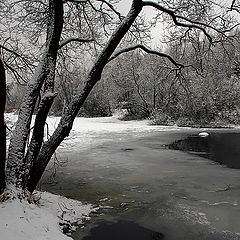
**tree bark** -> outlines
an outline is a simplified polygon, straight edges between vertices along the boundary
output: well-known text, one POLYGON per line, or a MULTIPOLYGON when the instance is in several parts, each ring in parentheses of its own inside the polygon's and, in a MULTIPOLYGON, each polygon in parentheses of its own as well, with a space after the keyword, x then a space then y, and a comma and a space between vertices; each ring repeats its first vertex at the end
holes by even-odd
POLYGON ((136 18, 142 10, 143 4, 142 0, 133 0, 131 8, 127 16, 123 20, 113 34, 92 68, 88 75, 86 83, 81 93, 73 99, 69 105, 65 110, 58 126, 48 141, 44 143, 39 154, 30 171, 30 178, 28 182, 28 191, 33 192, 37 185, 45 169, 53 154, 62 141, 68 136, 72 128, 73 122, 78 112, 82 106, 87 97, 95 85, 101 78, 101 74, 109 59, 117 47, 120 42, 131 26, 136 18))
POLYGON ((21 177, 22 188, 25 189, 27 185, 27 181, 29 177, 29 172, 32 166, 38 155, 42 145, 44 137, 44 129, 46 120, 48 113, 57 94, 56 93, 50 94, 52 93, 48 93, 42 98, 35 121, 34 126, 33 134, 27 151, 21 171, 23 174, 21 177))
POLYGON ((0 194, 2 193, 6 186, 5 177, 5 172, 6 152, 6 128, 4 118, 4 113, 6 101, 6 78, 4 66, 2 61, 0 57, 0 194))
POLYGON ((53 86, 53 81, 52 81, 55 77, 55 73, 57 54, 58 49, 63 25, 63 4, 62 0, 49 0, 49 19, 48 23, 47 34, 46 49, 40 62, 37 68, 35 75, 32 80, 28 85, 27 91, 20 109, 18 118, 15 129, 10 141, 9 152, 6 171, 7 175, 7 184, 12 184, 21 187, 21 183, 20 179, 23 174, 21 171, 23 163, 26 144, 29 134, 31 121, 36 102, 43 84, 45 81, 45 89, 52 88, 53 86))

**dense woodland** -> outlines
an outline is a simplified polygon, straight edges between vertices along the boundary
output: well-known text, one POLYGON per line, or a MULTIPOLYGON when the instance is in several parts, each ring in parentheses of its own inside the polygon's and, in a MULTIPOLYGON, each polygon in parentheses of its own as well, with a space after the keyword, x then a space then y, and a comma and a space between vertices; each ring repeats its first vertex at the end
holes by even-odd
POLYGON ((118 11, 118 0, 42 0, 35 1, 25 0, 0 0, 0 121, 0 178, 0 192, 4 192, 5 187, 17 188, 21 193, 26 191, 33 192, 56 149, 69 134, 76 116, 109 116, 117 110, 125 111, 124 120, 150 118, 157 124, 204 125, 211 124, 216 125, 239 124, 239 50, 239 1, 234 0, 225 2, 202 0, 164 0, 154 1, 132 0, 130 9, 126 15, 118 11), (7 100, 6 111, 17 110, 18 119, 11 134, 9 146, 6 150, 6 128, 4 122, 4 111, 6 98, 7 100), (45 140, 44 135, 45 122, 48 115, 59 115, 61 119, 54 133, 45 140), (151 28, 155 26, 159 26, 159 44, 151 42, 151 28), (154 13, 151 20, 145 17, 143 10, 151 7, 154 13), (31 128, 32 115, 36 116, 33 128, 31 128))

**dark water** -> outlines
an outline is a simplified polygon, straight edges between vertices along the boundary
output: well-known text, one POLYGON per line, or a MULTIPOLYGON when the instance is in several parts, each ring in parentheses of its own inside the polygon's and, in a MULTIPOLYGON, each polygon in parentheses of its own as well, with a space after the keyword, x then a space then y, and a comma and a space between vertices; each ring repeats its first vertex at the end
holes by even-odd
POLYGON ((141 226, 133 222, 128 221, 124 221, 112 222, 105 221, 103 222, 99 222, 96 227, 91 230, 90 234, 82 239, 83 240, 135 240, 133 239, 140 240, 162 240, 164 239, 164 235, 158 232, 155 232, 141 226))
MULTIPOLYGON (((175 132, 163 132, 143 138, 125 139, 121 142, 116 141, 105 142, 100 146, 93 146, 89 149, 67 152, 67 157, 72 160, 58 172, 59 177, 57 184, 49 186, 44 189, 76 199, 110 207, 97 214, 85 227, 80 229, 72 237, 77 240, 162 240, 239 240, 240 218, 239 204, 240 194, 240 175, 238 170, 222 167, 200 158, 181 152, 169 150, 168 145, 174 141, 170 148, 205 157, 234 168, 240 168, 240 134, 229 130, 219 130, 209 131, 210 136, 206 138, 199 138, 197 130, 190 130, 175 132), (108 199, 103 203, 101 199, 108 199), (176 141, 176 139, 185 139, 176 141)), ((109 134, 113 139, 117 139, 117 134, 109 134)))
POLYGON ((230 168, 240 169, 240 133, 210 133, 208 137, 200 137, 196 135, 189 136, 187 139, 175 141, 175 142, 169 145, 169 148, 172 149, 184 151, 198 155, 212 160, 220 164, 225 165, 230 168))

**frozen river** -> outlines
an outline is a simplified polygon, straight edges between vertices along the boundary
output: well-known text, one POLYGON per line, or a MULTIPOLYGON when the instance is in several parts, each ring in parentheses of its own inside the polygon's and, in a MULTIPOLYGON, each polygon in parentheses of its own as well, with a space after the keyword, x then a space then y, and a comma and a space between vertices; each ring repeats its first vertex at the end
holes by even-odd
MULTIPOLYGON (((75 240, 116 240, 120 239, 157 240, 161 239, 172 240, 223 240, 240 239, 240 170, 225 167, 205 158, 185 152, 169 149, 167 145, 177 140, 184 139, 191 135, 199 133, 198 129, 194 129, 171 127, 149 126, 147 121, 137 121, 123 122, 114 118, 78 118, 75 123, 70 137, 63 143, 58 152, 58 160, 62 163, 57 172, 55 179, 55 184, 42 184, 43 189, 62 194, 77 199, 103 205, 108 207, 104 209, 102 214, 94 216, 85 229, 81 229, 73 235, 75 240)), ((239 132, 238 130, 206 130, 217 136, 239 132)), ((57 118, 53 118, 48 121, 50 126, 56 125, 57 118)))

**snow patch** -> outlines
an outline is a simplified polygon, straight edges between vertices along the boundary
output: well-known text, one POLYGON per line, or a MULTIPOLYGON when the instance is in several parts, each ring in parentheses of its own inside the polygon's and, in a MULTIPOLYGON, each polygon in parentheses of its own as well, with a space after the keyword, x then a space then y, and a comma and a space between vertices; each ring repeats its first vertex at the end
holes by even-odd
POLYGON ((70 231, 75 230, 76 226, 82 225, 84 221, 89 219, 89 214, 94 211, 98 210, 98 209, 89 204, 83 204, 79 201, 73 200, 60 196, 45 192, 43 193, 37 192, 40 198, 38 206, 34 204, 29 204, 27 201, 18 199, 10 200, 0 204, 0 227, 1 239, 7 240, 11 240, 15 239, 20 240, 70 240, 72 238, 63 234, 63 230, 67 227, 70 231))

